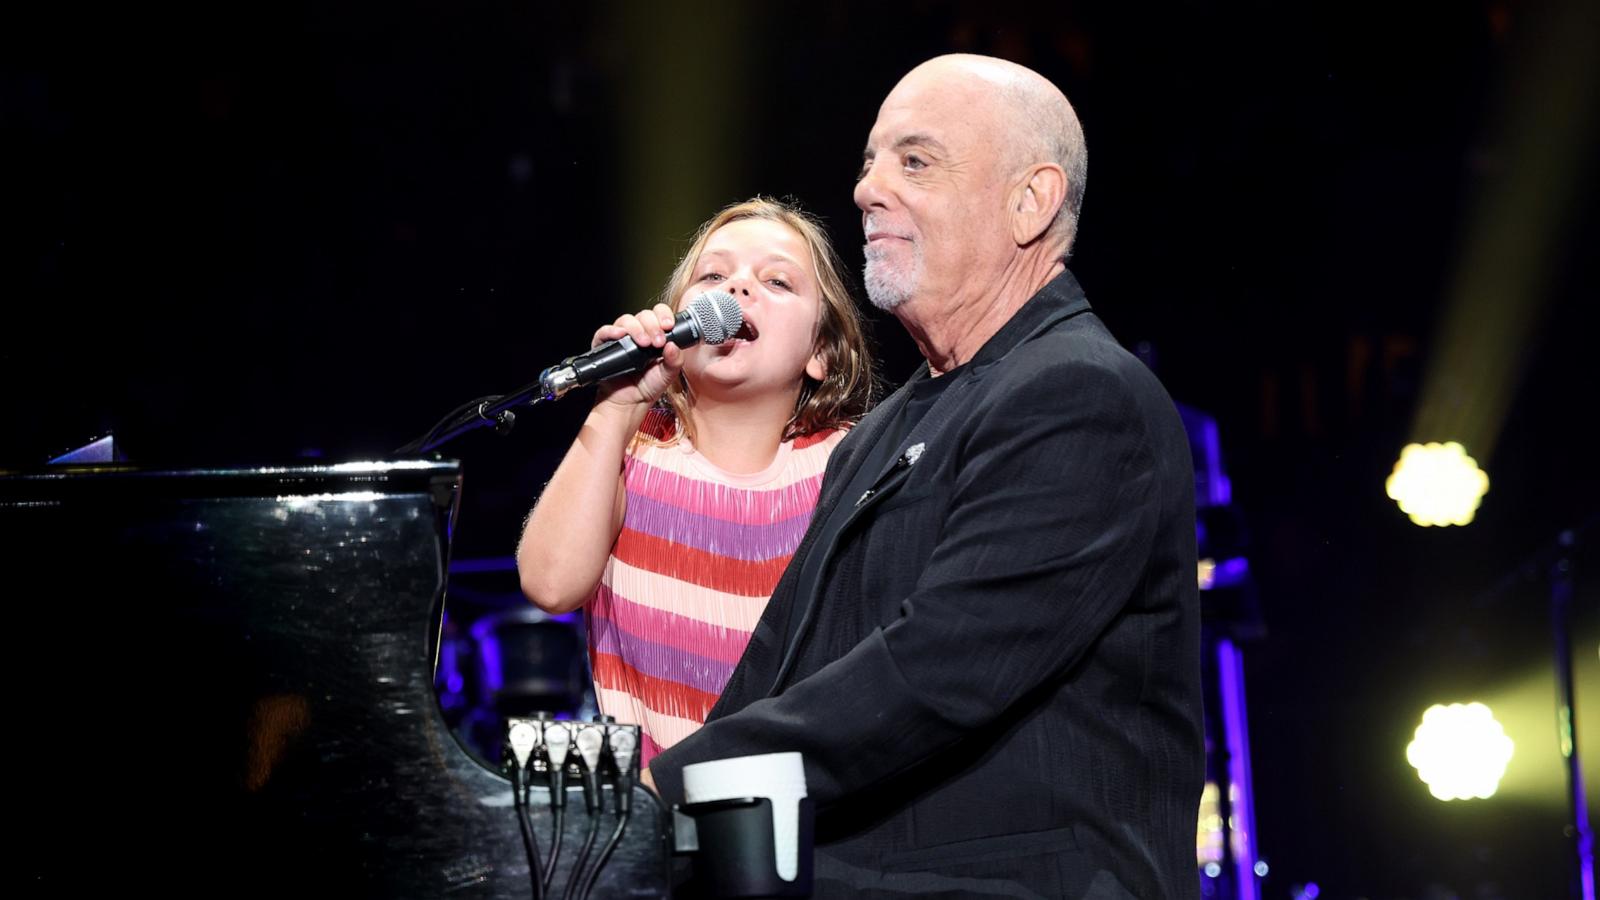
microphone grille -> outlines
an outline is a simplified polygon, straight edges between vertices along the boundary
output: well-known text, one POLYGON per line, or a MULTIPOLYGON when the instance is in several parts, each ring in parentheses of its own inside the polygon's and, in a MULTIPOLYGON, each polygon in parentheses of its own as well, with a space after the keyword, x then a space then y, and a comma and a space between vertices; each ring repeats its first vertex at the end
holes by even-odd
POLYGON ((698 325, 702 334, 702 341, 707 344, 720 344, 732 338, 742 326, 742 312, 736 299, 724 290, 701 293, 690 302, 689 311, 698 325))

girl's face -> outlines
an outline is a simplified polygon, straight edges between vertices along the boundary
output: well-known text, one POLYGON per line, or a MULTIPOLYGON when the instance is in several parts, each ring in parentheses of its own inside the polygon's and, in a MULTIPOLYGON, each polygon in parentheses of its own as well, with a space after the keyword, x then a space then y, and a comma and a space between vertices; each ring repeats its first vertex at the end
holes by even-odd
POLYGON ((744 325, 734 338, 719 345, 699 344, 685 353, 684 373, 697 394, 733 399, 783 392, 798 393, 805 375, 820 381, 827 373, 815 345, 821 310, 821 298, 810 253, 802 237, 786 225, 772 220, 752 218, 727 223, 711 234, 694 266, 690 286, 676 301, 677 310, 704 292, 721 290, 733 295, 741 307, 744 325))

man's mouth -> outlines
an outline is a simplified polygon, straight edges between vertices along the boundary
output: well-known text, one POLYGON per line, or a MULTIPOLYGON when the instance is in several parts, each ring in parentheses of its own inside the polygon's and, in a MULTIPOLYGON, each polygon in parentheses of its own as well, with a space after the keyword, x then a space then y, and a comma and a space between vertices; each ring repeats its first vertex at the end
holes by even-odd
POLYGON ((868 246, 894 240, 910 240, 909 234, 892 230, 888 222, 884 221, 884 217, 876 215, 865 215, 862 220, 863 232, 868 246))

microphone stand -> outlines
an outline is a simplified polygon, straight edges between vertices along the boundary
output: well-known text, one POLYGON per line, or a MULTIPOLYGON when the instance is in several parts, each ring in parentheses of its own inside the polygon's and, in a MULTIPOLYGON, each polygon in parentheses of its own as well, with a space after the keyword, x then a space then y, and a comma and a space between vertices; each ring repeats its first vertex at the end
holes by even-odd
POLYGON ((509 394, 480 398, 458 407, 422 436, 396 450, 396 455, 409 456, 425 454, 470 431, 491 426, 502 436, 510 433, 515 424, 513 408, 525 404, 532 406, 544 401, 558 399, 575 385, 570 379, 571 366, 564 363, 545 370, 538 380, 509 394))

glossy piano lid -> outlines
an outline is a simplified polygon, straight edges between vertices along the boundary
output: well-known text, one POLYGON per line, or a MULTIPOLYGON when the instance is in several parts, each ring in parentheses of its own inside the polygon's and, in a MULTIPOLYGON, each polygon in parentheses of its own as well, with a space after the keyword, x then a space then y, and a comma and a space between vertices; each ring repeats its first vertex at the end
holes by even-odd
POLYGON ((455 460, 357 460, 338 463, 311 465, 165 468, 114 463, 86 465, 55 465, 29 470, 0 470, 0 504, 93 495, 189 497, 319 495, 364 491, 384 495, 431 492, 442 485, 459 484, 462 466, 455 460))

